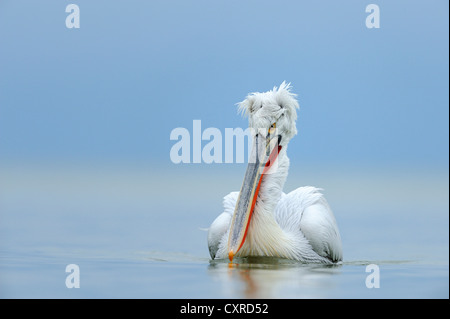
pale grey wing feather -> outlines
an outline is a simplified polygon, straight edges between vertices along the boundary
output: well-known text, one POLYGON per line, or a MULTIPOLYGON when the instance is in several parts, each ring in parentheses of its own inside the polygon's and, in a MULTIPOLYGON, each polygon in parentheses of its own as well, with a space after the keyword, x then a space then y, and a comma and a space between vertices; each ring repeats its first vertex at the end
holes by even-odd
POLYGON ((223 202, 224 208, 224 212, 219 215, 212 223, 208 230, 208 246, 211 258, 213 259, 217 257, 217 254, 226 239, 226 235, 228 232, 236 204, 237 199, 239 195, 239 192, 232 192, 225 196, 223 202))
POLYGON ((342 261, 343 256, 341 239, 335 218, 326 200, 322 197, 319 201, 312 205, 305 208, 300 224, 300 228, 304 235, 309 241, 314 250, 321 256, 326 257, 335 262, 342 261))
POLYGON ((317 188, 308 186, 306 187, 301 187, 293 191, 286 195, 283 194, 276 211, 276 219, 282 228, 288 231, 295 232, 300 230, 305 238, 308 240, 312 248, 317 254, 334 262, 341 261, 343 256, 341 239, 335 218, 326 200, 317 188))

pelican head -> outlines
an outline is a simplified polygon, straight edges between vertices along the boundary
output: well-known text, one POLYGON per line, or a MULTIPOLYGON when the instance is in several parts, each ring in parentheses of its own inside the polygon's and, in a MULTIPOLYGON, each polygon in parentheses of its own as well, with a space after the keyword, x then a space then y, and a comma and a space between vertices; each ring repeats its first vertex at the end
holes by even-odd
POLYGON ((272 127, 276 127, 277 134, 281 137, 280 146, 285 147, 291 138, 297 134, 296 124, 297 116, 297 111, 299 105, 296 99, 296 94, 292 93, 290 83, 283 82, 279 88, 275 87, 270 91, 259 93, 261 92, 250 93, 243 102, 238 103, 238 108, 242 115, 248 116, 249 122, 249 126, 254 134, 263 133, 267 132, 272 127))
POLYGON ((270 91, 262 93, 252 93, 247 96, 246 99, 238 104, 239 109, 244 116, 248 116, 253 140, 253 148, 240 193, 236 205, 229 234, 228 243, 228 255, 231 262, 236 254, 244 244, 252 215, 254 210, 263 175, 273 172, 278 155, 282 148, 286 147, 292 137, 297 133, 296 124, 297 115, 296 110, 300 107, 294 94, 290 92, 291 86, 283 82, 279 88, 275 87, 270 91))

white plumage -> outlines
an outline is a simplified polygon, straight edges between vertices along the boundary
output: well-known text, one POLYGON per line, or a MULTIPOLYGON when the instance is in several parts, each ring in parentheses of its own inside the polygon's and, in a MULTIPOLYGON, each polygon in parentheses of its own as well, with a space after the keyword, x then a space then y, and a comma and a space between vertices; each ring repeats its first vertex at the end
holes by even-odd
POLYGON ((289 140, 297 133, 296 124, 298 103, 295 98, 296 95, 290 92, 290 85, 283 82, 280 87, 264 93, 251 93, 243 102, 239 103, 239 108, 244 114, 249 116, 249 126, 255 129, 255 134, 262 129, 270 132, 269 128, 276 123, 277 134, 280 138, 280 147, 273 172, 262 175, 260 187, 255 193, 256 199, 253 210, 249 209, 248 217, 245 221, 246 228, 244 234, 237 241, 231 233, 237 233, 233 220, 246 214, 239 210, 238 199, 251 201, 252 197, 246 197, 238 192, 232 192, 224 197, 224 212, 217 217, 211 225, 208 231, 208 247, 212 258, 228 258, 250 256, 270 256, 298 260, 303 262, 324 263, 334 263, 342 260, 342 246, 339 232, 335 218, 326 200, 316 187, 301 187, 287 194, 282 191, 288 172, 289 160, 286 153, 289 140))

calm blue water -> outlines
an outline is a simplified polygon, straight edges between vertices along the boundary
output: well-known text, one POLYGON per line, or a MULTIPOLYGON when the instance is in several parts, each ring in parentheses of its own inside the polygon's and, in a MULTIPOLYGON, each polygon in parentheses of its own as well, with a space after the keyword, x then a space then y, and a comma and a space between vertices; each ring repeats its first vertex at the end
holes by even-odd
POLYGON ((285 189, 289 191, 298 186, 311 185, 322 187, 338 221, 344 245, 344 263, 337 266, 302 265, 292 261, 264 258, 242 259, 231 265, 224 261, 210 261, 206 244, 206 228, 221 211, 222 197, 232 190, 239 190, 245 166, 177 166, 170 169, 146 167, 125 168, 121 167, 25 167, 5 165, 0 170, 0 297, 5 298, 449 298, 449 269, 448 265, 449 221, 448 173, 385 171, 356 171, 342 169, 326 172, 309 168, 291 170, 285 189), (80 271, 80 288, 68 289, 65 284, 67 264, 78 264, 80 271), (380 288, 366 288, 366 267, 374 263, 380 268, 380 288))

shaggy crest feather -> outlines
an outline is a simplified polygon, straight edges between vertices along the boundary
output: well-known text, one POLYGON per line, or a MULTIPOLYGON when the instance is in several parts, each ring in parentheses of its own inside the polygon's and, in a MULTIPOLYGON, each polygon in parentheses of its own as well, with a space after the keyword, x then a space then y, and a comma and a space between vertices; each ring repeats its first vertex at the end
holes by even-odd
POLYGON ((299 105, 296 99, 297 95, 291 92, 292 87, 290 83, 283 82, 277 89, 276 85, 271 91, 263 92, 255 92, 251 93, 241 102, 237 104, 239 113, 249 118, 249 126, 252 130, 253 134, 260 131, 264 132, 269 128, 272 123, 277 123, 277 132, 283 136, 280 146, 286 146, 291 138, 297 134, 296 124, 297 116, 297 109, 299 109, 299 105))

